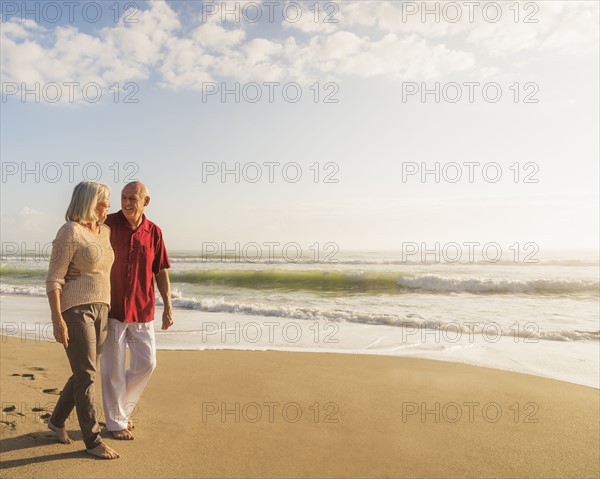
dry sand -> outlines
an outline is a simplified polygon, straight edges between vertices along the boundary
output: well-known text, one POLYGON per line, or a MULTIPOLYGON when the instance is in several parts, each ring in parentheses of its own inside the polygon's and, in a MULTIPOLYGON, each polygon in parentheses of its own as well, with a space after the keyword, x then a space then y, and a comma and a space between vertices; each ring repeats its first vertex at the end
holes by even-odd
MULTIPOLYGON (((598 477, 600 473, 599 430, 599 390, 550 379, 480 367, 420 359, 344 354, 242 351, 159 351, 157 368, 133 416, 135 441, 117 441, 103 430, 104 439, 122 455, 120 459, 109 461, 96 459, 85 453, 75 413, 66 425, 75 441, 72 445, 58 444, 36 408, 51 411, 57 397, 42 390, 62 387, 70 374, 65 353, 59 344, 1 337, 0 398, 3 411, 0 427, 1 477, 51 478, 178 478, 183 477, 270 478, 531 477, 598 477)), ((96 385, 97 404, 101 405, 100 382, 96 385)))

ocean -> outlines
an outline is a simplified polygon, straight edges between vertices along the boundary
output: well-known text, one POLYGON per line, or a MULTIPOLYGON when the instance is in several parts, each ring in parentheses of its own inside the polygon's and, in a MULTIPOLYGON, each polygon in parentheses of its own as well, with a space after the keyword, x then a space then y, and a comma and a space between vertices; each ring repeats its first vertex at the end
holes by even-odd
MULTIPOLYGON (((600 388, 600 326, 599 261, 597 252, 555 252, 537 256, 534 261, 493 261, 480 256, 452 262, 429 258, 409 258, 401 251, 359 252, 337 252, 335 257, 316 261, 311 257, 289 258, 278 255, 258 259, 203 254, 197 251, 180 251, 170 253, 172 293, 175 310, 175 326, 167 331, 160 331, 161 300, 158 296, 156 317, 157 344, 160 349, 233 349, 264 350, 269 349, 408 356, 462 362, 550 377, 600 388)), ((1 326, 3 335, 32 335, 41 340, 52 340, 43 287, 49 259, 38 255, 34 258, 7 256, 2 257, 0 286, 1 326)))

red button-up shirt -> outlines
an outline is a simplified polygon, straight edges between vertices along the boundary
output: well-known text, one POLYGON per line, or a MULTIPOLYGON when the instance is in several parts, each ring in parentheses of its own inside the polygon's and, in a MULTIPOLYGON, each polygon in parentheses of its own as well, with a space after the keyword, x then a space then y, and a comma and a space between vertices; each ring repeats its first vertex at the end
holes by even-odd
POLYGON ((111 308, 109 316, 123 322, 137 322, 144 323, 154 320, 155 300, 154 277, 160 270, 169 268, 170 264, 160 228, 144 216, 140 225, 135 231, 128 222, 123 213, 120 212, 108 215, 105 222, 111 229, 111 242, 115 255, 115 259, 111 271, 111 308))

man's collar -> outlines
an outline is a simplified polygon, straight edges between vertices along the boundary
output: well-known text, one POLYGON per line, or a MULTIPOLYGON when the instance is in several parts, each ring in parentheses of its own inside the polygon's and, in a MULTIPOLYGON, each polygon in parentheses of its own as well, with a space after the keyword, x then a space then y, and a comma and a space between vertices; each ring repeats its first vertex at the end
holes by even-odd
POLYGON ((144 213, 142 216, 142 221, 138 227, 138 228, 134 230, 131 225, 126 218, 122 210, 118 210, 120 211, 117 213, 120 220, 125 226, 133 231, 143 230, 148 231, 149 229, 149 222, 146 217, 144 213))

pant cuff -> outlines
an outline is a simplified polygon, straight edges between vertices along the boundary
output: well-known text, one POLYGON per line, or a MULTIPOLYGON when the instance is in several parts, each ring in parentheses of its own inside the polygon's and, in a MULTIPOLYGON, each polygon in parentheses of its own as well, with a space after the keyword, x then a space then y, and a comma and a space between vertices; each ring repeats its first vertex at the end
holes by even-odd
POLYGON ((103 443, 103 441, 100 435, 98 433, 96 436, 92 438, 85 441, 85 444, 87 450, 92 449, 103 443))

